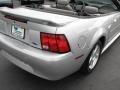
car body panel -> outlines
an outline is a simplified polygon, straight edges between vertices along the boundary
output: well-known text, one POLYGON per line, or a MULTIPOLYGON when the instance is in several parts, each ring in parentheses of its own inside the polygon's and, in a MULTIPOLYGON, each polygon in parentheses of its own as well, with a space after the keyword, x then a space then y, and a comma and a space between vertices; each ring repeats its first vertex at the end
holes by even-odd
POLYGON ((45 24, 49 25, 49 23, 50 23, 57 26, 57 25, 60 26, 58 25, 63 25, 67 23, 69 23, 78 19, 78 18, 66 16, 57 14, 50 13, 44 12, 40 11, 42 12, 34 10, 25 8, 24 7, 22 8, 23 7, 11 9, 11 8, 4 7, 0 9, 0 11, 7 14, 12 14, 10 15, 15 16, 13 15, 24 18, 28 20, 34 21, 35 23, 35 21, 40 23, 41 21, 41 23, 47 25, 45 24))
POLYGON ((19 22, 21 21, 16 21, 6 18, 5 17, 2 13, 1 16, 1 21, 0 19, 1 25, 0 32, 4 34, 6 34, 10 36, 11 37, 16 38, 16 39, 21 41, 32 46, 36 47, 41 49, 40 34, 40 32, 42 32, 55 33, 56 31, 56 27, 52 26, 45 26, 45 25, 34 22, 28 21, 27 23, 19 22), (18 26, 24 28, 25 30, 25 39, 18 38, 12 35, 11 32, 12 25, 18 26))
MULTIPOLYGON (((67 25, 63 27, 59 27, 57 30, 57 33, 61 33, 62 35, 64 32, 67 37, 70 44, 70 46, 72 50, 73 53, 77 55, 76 56, 82 55, 80 53, 86 50, 88 51, 89 50, 90 52, 91 48, 92 47, 93 47, 96 42, 103 36, 105 36, 106 40, 106 45, 108 41, 114 37, 107 35, 111 33, 109 33, 111 29, 112 30, 113 30, 113 32, 115 31, 113 29, 115 29, 117 31, 119 31, 115 33, 117 33, 120 31, 118 30, 117 30, 114 28, 113 27, 111 28, 109 28, 109 25, 114 22, 114 19, 113 18, 119 15, 119 13, 115 14, 117 13, 114 14, 100 17, 88 19, 81 19, 81 18, 78 20, 67 25), (81 39, 79 38, 84 38, 85 42, 84 43, 84 48, 80 49, 78 44, 82 43, 78 41, 81 39), (74 39, 74 40, 72 39, 73 37, 74 39), (112 38, 111 38, 109 37, 113 37, 112 38)), ((115 24, 114 27, 119 27, 118 26, 119 24, 115 24)))

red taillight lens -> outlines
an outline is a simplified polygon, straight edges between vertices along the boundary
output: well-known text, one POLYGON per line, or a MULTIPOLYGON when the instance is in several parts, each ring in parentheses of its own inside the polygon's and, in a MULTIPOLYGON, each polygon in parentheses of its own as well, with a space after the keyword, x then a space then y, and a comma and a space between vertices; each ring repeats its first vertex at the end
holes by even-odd
POLYGON ((56 37, 55 35, 50 35, 49 33, 48 37, 49 35, 49 50, 55 52, 59 51, 58 50, 57 44, 56 37))
POLYGON ((66 35, 63 35, 59 34, 61 35, 57 34, 53 34, 41 33, 41 38, 40 36, 41 40, 41 43, 43 51, 44 50, 46 50, 59 53, 66 53, 70 51, 70 48, 67 40, 65 36, 66 35))
POLYGON ((69 52, 70 50, 67 40, 64 35, 58 35, 56 36, 57 44, 58 48, 60 53, 69 52))
POLYGON ((41 41, 42 47, 43 49, 48 50, 49 48, 49 38, 47 34, 41 34, 41 41))

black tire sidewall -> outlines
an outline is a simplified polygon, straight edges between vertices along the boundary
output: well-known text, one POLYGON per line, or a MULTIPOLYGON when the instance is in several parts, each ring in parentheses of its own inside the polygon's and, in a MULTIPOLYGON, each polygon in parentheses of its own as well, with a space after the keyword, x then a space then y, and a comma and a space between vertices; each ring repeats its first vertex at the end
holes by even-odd
POLYGON ((99 61, 101 54, 102 48, 102 44, 99 40, 94 46, 86 59, 81 69, 82 69, 82 73, 87 74, 91 73, 93 71, 97 65, 99 61), (98 44, 100 48, 100 52, 98 60, 95 66, 94 67, 94 68, 90 69, 89 66, 89 62, 91 55, 93 51, 98 44))

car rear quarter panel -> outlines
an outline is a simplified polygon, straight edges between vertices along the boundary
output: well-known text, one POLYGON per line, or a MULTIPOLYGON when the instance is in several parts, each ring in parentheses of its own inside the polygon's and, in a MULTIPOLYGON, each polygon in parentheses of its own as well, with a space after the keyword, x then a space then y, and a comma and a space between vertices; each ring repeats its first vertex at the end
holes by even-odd
MULTIPOLYGON (((104 43, 107 43, 108 38, 108 34, 109 30, 108 32, 109 23, 113 22, 112 21, 112 17, 113 19, 114 15, 107 15, 109 16, 105 16, 96 18, 84 19, 80 19, 76 21, 64 26, 65 27, 60 27, 58 28, 56 33, 63 34, 65 34, 69 42, 71 50, 71 52, 75 54, 76 58, 77 57, 81 55, 84 55, 84 59, 86 58, 93 47, 98 40, 103 36, 106 38, 106 42, 104 43)), ((79 59, 78 61, 80 61, 79 59)))
MULTIPOLYGON (((78 20, 76 21, 64 26, 65 27, 61 27, 57 28, 57 32, 55 33, 60 34, 65 34, 66 37, 69 43, 71 50, 72 54, 73 52, 76 58, 77 57, 85 53, 88 48, 87 45, 87 39, 89 35, 89 34, 88 30, 86 33, 85 27, 87 26, 81 25, 80 21, 81 22, 81 21, 78 20)), ((84 24, 88 21, 81 23, 83 24, 84 24)))

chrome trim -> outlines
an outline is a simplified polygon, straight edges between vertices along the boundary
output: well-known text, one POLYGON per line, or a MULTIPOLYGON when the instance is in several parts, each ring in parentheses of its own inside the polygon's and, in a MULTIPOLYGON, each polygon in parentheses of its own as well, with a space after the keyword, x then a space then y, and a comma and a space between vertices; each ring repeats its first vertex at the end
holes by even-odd
POLYGON ((118 33, 108 44, 104 47, 101 53, 102 55, 107 49, 108 48, 109 48, 112 43, 120 36, 120 33, 118 33))

